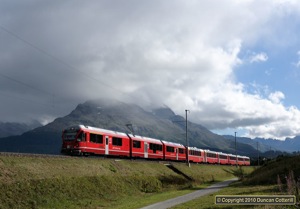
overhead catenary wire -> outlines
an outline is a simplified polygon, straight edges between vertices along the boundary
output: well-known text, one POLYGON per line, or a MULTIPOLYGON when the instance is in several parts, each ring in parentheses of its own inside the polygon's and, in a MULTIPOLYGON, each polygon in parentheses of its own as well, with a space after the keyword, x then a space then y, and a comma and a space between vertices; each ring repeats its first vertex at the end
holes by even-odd
MULTIPOLYGON (((89 79, 97 82, 98 85, 99 83, 104 86, 124 95, 137 99, 142 99, 140 98, 135 98, 134 96, 120 90, 104 82, 103 81, 89 75, 90 74, 85 73, 77 68, 73 66, 61 59, 57 57, 43 49, 39 47, 27 40, 22 37, 14 32, 8 29, 2 25, 0 25, 0 29, 4 31, 8 34, 21 41, 34 49, 39 52, 57 62, 67 67, 62 69, 67 69, 73 72, 75 71, 75 72, 80 74, 85 77, 89 79)), ((32 86, 19 81, 20 84, 25 84, 25 86, 32 88, 32 86)), ((5 76, 11 80, 15 80, 7 76, 5 76)))
POLYGON ((47 94, 51 96, 52 96, 54 95, 46 91, 31 85, 24 82, 11 77, 4 74, 0 72, 0 76, 5 78, 9 80, 24 86, 34 90, 38 91, 42 93, 47 94))
POLYGON ((11 98, 20 100, 27 103, 35 104, 41 106, 43 106, 49 108, 53 108, 53 104, 49 103, 44 103, 40 102, 27 99, 20 97, 15 96, 11 94, 6 94, 0 93, 0 95, 6 98, 8 97, 11 98))

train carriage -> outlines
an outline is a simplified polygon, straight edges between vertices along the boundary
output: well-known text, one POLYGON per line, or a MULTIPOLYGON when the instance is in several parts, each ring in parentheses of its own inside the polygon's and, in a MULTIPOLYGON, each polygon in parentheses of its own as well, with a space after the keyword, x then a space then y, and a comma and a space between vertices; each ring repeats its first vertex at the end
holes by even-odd
POLYGON ((170 142, 164 141, 162 141, 163 145, 164 159, 166 160, 170 160, 185 161, 186 159, 185 145, 184 147, 182 144, 170 142))
POLYGON ((92 127, 88 126, 78 125, 80 126, 75 126, 67 129, 63 131, 63 139, 62 152, 65 152, 75 154, 87 154, 108 155, 113 155, 117 156, 130 157, 130 141, 127 135, 123 133, 102 129, 92 127))
POLYGON ((205 155, 205 151, 202 149, 201 149, 194 147, 190 147, 188 148, 189 152, 189 162, 199 163, 203 163, 206 162, 205 155))
POLYGON ((229 155, 229 164, 232 165, 236 165, 237 164, 237 160, 236 155, 230 154, 229 155))
POLYGON ((238 156, 238 165, 246 165, 246 166, 250 165, 250 158, 246 156, 238 156))
POLYGON ((243 156, 239 156, 238 154, 237 159, 238 159, 237 162, 238 160, 238 165, 242 166, 243 164, 244 166, 244 160, 243 156))
POLYGON ((132 157, 155 159, 162 159, 164 158, 163 153, 163 145, 161 141, 159 140, 146 137, 139 136, 135 136, 127 135, 131 138, 132 142, 132 157))
POLYGON ((242 156, 244 157, 244 165, 246 166, 250 166, 250 158, 246 156, 242 156))
POLYGON ((209 150, 205 150, 206 158, 206 163, 213 164, 217 164, 219 163, 218 152, 213 151, 209 150))
POLYGON ((226 165, 230 164, 229 163, 229 158, 228 154, 220 152, 218 154, 219 160, 219 164, 226 165))
POLYGON ((131 140, 131 157, 136 158, 148 158, 148 154, 147 153, 148 147, 147 145, 141 137, 137 136, 133 136, 128 134, 128 136, 131 140))

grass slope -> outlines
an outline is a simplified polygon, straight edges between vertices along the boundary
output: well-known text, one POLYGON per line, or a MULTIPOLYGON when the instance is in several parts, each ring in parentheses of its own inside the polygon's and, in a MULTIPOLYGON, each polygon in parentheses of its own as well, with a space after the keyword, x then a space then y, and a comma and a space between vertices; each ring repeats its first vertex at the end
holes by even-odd
POLYGON ((288 208, 299 208, 300 206, 300 160, 300 156, 294 156, 292 157, 279 157, 254 170, 252 173, 245 177, 243 181, 235 183, 231 185, 227 188, 223 189, 217 193, 202 197, 186 203, 171 208, 177 209, 194 208, 254 208, 258 209, 269 208, 275 209, 288 208), (237 205, 217 206, 214 204, 215 200, 215 195, 296 195, 296 205, 289 206, 277 205, 279 206, 271 205, 260 205, 256 206, 252 205, 248 206, 242 205, 237 205))
POLYGON ((183 172, 195 181, 190 181, 166 167, 163 163, 138 161, 120 160, 97 158, 82 158, 72 157, 68 158, 56 157, 52 157, 8 156, 0 155, 0 208, 138 208, 159 201, 189 192, 199 185, 214 181, 219 181, 233 177, 230 172, 226 172, 224 166, 216 166, 194 165, 189 168, 182 163, 174 163, 175 167, 183 172))
POLYGON ((258 169, 250 175, 248 179, 245 182, 245 184, 259 185, 264 184, 277 184, 277 181, 278 175, 281 180, 284 183, 286 178, 289 174, 291 170, 292 172, 293 170, 294 176, 299 177, 300 175, 300 156, 293 156, 289 157, 288 156, 284 157, 279 157, 267 163, 263 166, 258 169))

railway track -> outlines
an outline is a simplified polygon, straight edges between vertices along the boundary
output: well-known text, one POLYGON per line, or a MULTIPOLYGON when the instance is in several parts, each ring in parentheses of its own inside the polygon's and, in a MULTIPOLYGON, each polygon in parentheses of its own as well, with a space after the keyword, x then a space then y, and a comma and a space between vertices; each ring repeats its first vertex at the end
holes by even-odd
MULTIPOLYGON (((163 164, 167 166, 171 165, 175 162, 178 163, 182 163, 186 164, 186 162, 177 161, 173 161, 157 159, 152 159, 134 158, 132 159, 128 158, 124 158, 109 156, 99 155, 79 156, 74 156, 59 154, 47 154, 31 153, 27 153, 7 152, 0 152, 0 156, 6 156, 25 157, 45 158, 83 158, 89 160, 96 159, 103 160, 107 160, 112 159, 116 161, 129 160, 136 162, 142 163, 147 162, 155 162, 163 164)), ((200 163, 203 165, 211 166, 220 165, 218 164, 213 164, 205 163, 207 164, 200 163)), ((192 163, 191 161, 191 164, 199 164, 197 163, 192 163)), ((231 166, 233 165, 229 165, 227 166, 231 166)))
POLYGON ((32 157, 49 158, 69 158, 73 156, 62 155, 46 154, 30 153, 24 153, 8 152, 0 152, 0 156, 8 156, 25 157, 32 157))

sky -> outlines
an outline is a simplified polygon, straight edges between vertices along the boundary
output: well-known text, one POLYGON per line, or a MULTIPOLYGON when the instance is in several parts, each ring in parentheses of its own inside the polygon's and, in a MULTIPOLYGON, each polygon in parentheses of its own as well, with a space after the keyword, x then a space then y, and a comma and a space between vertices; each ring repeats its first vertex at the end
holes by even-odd
POLYGON ((20 1, 0 0, 0 122, 29 122, 37 120, 46 125, 57 117, 62 117, 68 114, 79 104, 91 99, 110 98, 138 104, 146 108, 168 106, 177 114, 184 116, 186 109, 190 110, 188 119, 204 126, 218 134, 232 134, 236 131, 238 136, 283 139, 300 135, 300 103, 298 90, 300 86, 300 1, 296 0, 200 0, 126 0, 92 0, 88 1, 76 0, 43 0, 24 0, 20 1))

